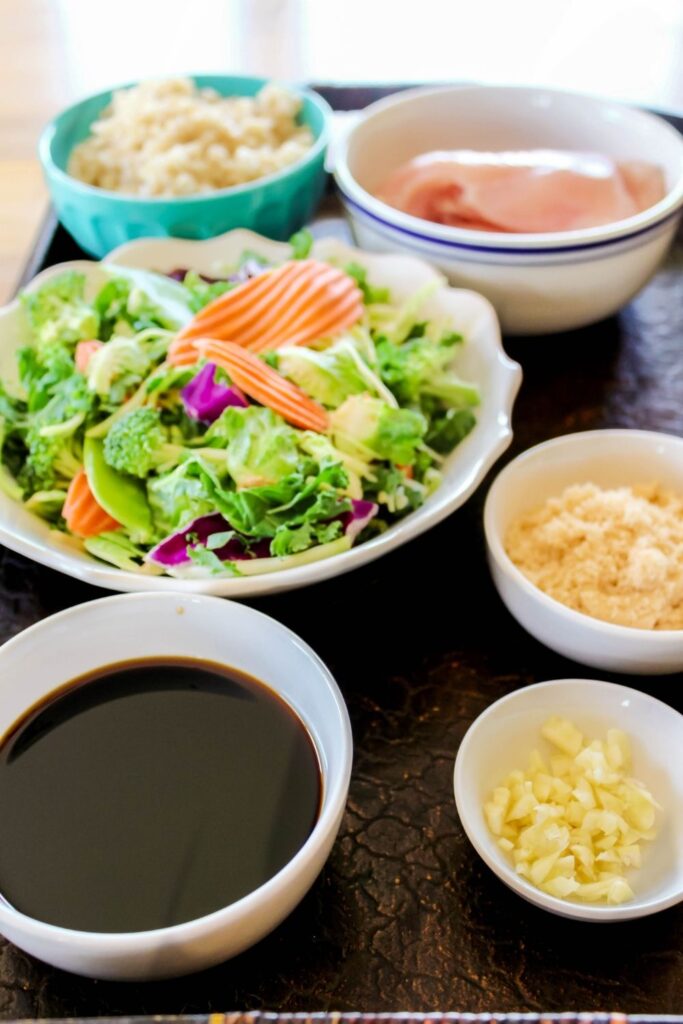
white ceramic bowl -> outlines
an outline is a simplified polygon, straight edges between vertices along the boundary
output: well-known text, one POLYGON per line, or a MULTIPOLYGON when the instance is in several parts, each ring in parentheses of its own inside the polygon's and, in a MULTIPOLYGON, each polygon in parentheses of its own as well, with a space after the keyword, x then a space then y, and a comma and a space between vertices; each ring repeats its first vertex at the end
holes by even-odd
POLYGON ((507 608, 530 634, 560 654, 591 666, 618 672, 649 674, 671 673, 683 670, 683 630, 650 630, 614 625, 571 609, 543 593, 515 566, 504 549, 504 540, 511 523, 572 484, 590 482, 602 487, 614 487, 656 482, 677 493, 683 493, 683 439, 661 433, 632 430, 599 430, 565 435, 531 448, 508 464, 497 477, 489 491, 485 505, 484 522, 489 564, 496 587, 507 608))
POLYGON ((454 784, 456 804, 463 828, 482 859, 511 889, 530 902, 561 916, 599 922, 621 921, 654 913, 683 901, 683 777, 683 716, 666 704, 636 690, 606 682, 582 679, 566 679, 541 683, 520 689, 494 703, 472 723, 460 746, 455 763, 454 784), (552 897, 520 877, 487 828, 482 806, 509 771, 525 767, 531 750, 542 748, 540 728, 550 715, 568 716, 586 736, 603 739, 608 728, 620 728, 631 737, 633 753, 633 775, 646 785, 663 809, 657 819, 658 836, 650 843, 643 843, 643 867, 629 876, 636 898, 618 906, 579 903, 552 897))
MULTIPOLYGON (((441 285, 425 304, 426 316, 446 315, 467 340, 457 358, 462 375, 479 383, 482 394, 475 428, 444 463, 444 481, 422 507, 371 540, 344 553, 297 568, 241 578, 177 579, 128 572, 109 566, 71 545, 65 536, 49 529, 48 524, 0 491, 0 543, 39 562, 101 587, 123 591, 165 590, 209 593, 222 596, 246 597, 292 589, 332 577, 374 560, 429 529, 461 506, 477 488, 494 462, 510 444, 512 407, 521 381, 521 370, 503 351, 497 319, 489 301, 472 292, 447 287, 439 274, 422 261, 404 256, 380 256, 361 252, 332 238, 315 243, 313 255, 345 262, 352 260, 367 267, 371 282, 390 288, 397 301, 412 295, 421 285, 437 280, 441 285)), ((220 275, 247 249, 256 250, 272 260, 288 258, 291 248, 242 229, 210 240, 146 239, 124 245, 109 256, 107 264, 167 272, 179 267, 192 268, 209 275, 220 275)), ((0 380, 16 380, 16 351, 26 340, 21 310, 17 301, 0 310, 0 380)), ((83 271, 92 292, 107 279, 103 264, 81 261, 49 268, 32 281, 29 292, 68 267, 83 271)))
POLYGON ((276 621, 248 607, 211 597, 166 593, 109 597, 81 605, 50 617, 19 634, 0 648, 0 736, 29 708, 61 684, 108 663, 157 655, 197 657, 233 666, 264 681, 292 707, 306 725, 317 748, 324 780, 321 811, 310 837, 292 860, 265 884, 233 904, 194 921, 152 931, 108 934, 65 929, 30 918, 0 901, 0 932, 22 949, 51 964, 76 973, 97 978, 139 980, 181 975, 219 963, 252 945, 281 922, 303 897, 324 865, 337 833, 346 802, 352 759, 351 729, 343 697, 327 668, 302 640, 276 621))
POLYGON ((683 199, 683 139, 673 127, 654 115, 588 96, 532 87, 458 86, 411 90, 370 105, 335 147, 335 177, 360 246, 379 251, 403 250, 428 259, 445 272, 453 283, 478 290, 493 302, 505 332, 537 334, 579 327, 613 314, 645 284, 663 258, 675 232, 683 199), (399 212, 372 195, 389 173, 406 160, 426 151, 452 148, 491 150, 530 148, 559 148, 598 152, 621 160, 646 159, 664 168, 667 197, 640 214, 609 225, 578 231, 516 234, 480 232, 436 224, 399 212))

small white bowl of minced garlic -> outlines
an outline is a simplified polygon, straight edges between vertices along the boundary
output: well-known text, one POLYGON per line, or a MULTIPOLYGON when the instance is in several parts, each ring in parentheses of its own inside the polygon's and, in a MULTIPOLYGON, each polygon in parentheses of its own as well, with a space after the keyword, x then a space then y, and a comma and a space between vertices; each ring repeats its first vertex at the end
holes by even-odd
POLYGON ((683 438, 639 430, 598 430, 565 435, 535 446, 512 461, 496 478, 487 496, 484 518, 489 563, 496 588, 509 611, 531 635, 560 654, 587 665, 622 673, 659 674, 683 672, 683 438))
POLYGON ((588 679, 560 679, 524 687, 495 702, 472 723, 458 750, 454 773, 454 793, 461 822, 476 851, 505 884, 528 901, 562 916, 604 923, 643 917, 683 901, 683 717, 673 707, 637 690, 607 682, 588 679))

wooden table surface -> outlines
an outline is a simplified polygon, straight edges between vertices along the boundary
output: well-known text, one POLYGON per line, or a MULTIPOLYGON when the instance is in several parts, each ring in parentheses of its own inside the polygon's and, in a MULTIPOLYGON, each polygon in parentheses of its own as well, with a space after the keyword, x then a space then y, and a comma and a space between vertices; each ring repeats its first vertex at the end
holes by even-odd
POLYGON ((119 0, 111 5, 95 0, 0 0, 0 302, 11 294, 48 202, 35 153, 41 127, 66 104, 91 92, 145 76, 162 76, 201 70, 260 74, 291 80, 386 82, 468 80, 538 84, 588 91, 631 102, 673 110, 683 110, 683 1, 675 0, 549 0, 482 0, 466 5, 460 0, 420 0, 418 20, 415 6, 387 0, 344 0, 339 18, 331 0, 188 0, 119 0))

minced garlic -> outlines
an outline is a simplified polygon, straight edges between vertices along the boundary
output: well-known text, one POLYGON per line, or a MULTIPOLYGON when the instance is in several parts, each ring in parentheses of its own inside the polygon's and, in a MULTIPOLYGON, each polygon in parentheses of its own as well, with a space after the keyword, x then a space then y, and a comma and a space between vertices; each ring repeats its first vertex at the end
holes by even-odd
POLYGON ((505 540, 507 553, 520 570, 537 586, 551 597, 576 610, 611 623, 646 629, 683 629, 683 497, 662 489, 658 484, 602 489, 591 483, 571 486, 513 524, 505 540))
POLYGON ((531 754, 528 771, 514 770, 484 805, 484 816, 501 849, 511 858, 518 874, 552 896, 584 902, 622 903, 634 897, 625 873, 641 865, 641 841, 653 839, 656 804, 646 787, 627 776, 630 766, 630 746, 628 738, 620 729, 608 729, 605 741, 586 742, 580 731, 567 719, 553 716, 544 725, 540 733, 555 749, 546 762, 537 750, 531 754))

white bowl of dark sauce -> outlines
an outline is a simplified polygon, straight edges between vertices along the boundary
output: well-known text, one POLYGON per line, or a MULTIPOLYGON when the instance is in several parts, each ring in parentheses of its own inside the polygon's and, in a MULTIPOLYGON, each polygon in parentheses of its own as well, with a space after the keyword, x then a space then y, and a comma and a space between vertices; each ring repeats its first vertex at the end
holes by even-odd
POLYGON ((0 842, 0 932, 22 949, 57 967, 95 978, 138 980, 175 976, 205 968, 237 954, 271 931, 296 906, 323 867, 338 831, 347 796, 352 757, 351 730, 343 698, 327 668, 304 642, 279 623, 245 606, 210 597, 169 594, 140 594, 104 598, 52 616, 7 642, 0 650, 0 811, 5 824, 0 842))

